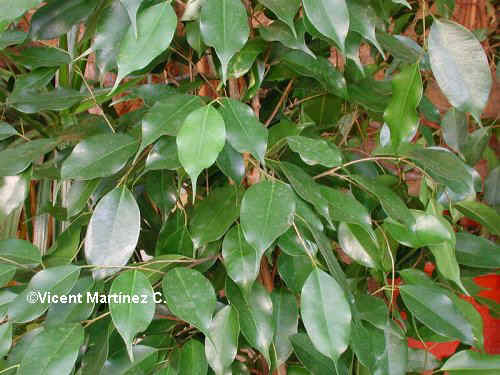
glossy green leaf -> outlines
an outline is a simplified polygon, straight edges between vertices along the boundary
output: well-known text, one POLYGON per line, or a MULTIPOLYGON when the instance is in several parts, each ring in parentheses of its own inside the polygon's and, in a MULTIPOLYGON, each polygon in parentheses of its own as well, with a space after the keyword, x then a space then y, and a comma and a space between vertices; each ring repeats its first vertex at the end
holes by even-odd
POLYGON ((12 342, 12 323, 10 322, 4 322, 4 323, 0 325, 0 355, 2 358, 5 357, 9 350, 11 346, 12 342))
POLYGON ((53 139, 43 138, 31 141, 30 141, 16 147, 8 148, 0 152, 0 176, 14 176, 25 170, 31 162, 40 159, 45 154, 54 149, 59 141, 53 139))
POLYGON ((500 245, 497 244, 483 237, 470 234, 466 232, 460 232, 456 234, 456 259, 461 264, 473 267, 484 268, 500 268, 500 245))
POLYGON ((93 11, 98 4, 98 0, 67 0, 63 3, 55 2, 51 2, 37 10, 31 19, 30 37, 34 40, 45 40, 57 38, 70 30, 72 26, 86 19, 93 11))
POLYGON ((329 214, 332 220, 339 221, 343 221, 348 223, 357 224, 367 228, 367 230, 371 229, 371 218, 366 208, 354 198, 351 194, 343 192, 340 190, 329 188, 322 185, 321 188, 321 193, 328 202, 329 206, 329 214))
POLYGON ((168 48, 175 32, 177 24, 177 17, 169 2, 165 2, 150 7, 140 12, 137 17, 137 35, 136 37, 134 27, 130 26, 120 45, 120 51, 117 57, 118 74, 113 91, 115 91, 120 82, 129 74, 133 72, 144 68, 159 55, 168 48))
POLYGON ((350 177, 363 189, 365 189, 375 196, 379 201, 386 214, 397 221, 408 226, 414 225, 415 221, 406 205, 400 197, 389 188, 379 182, 366 178, 361 175, 354 175, 350 177))
POLYGON ((17 56, 16 55, 15 60, 20 62, 20 63, 28 68, 33 70, 40 67, 60 67, 58 66, 69 64, 71 61, 69 54, 65 52, 55 48, 49 47, 37 47, 35 48, 30 48, 23 51, 17 56))
POLYGON ((200 16, 200 28, 204 43, 209 46, 214 47, 222 66, 222 81, 225 82, 227 78, 228 66, 231 59, 245 44, 249 36, 249 30, 246 11, 240 0, 207 0, 202 8, 200 16))
POLYGON ((7 123, 5 122, 1 122, 0 120, 0 141, 1 141, 15 135, 19 135, 19 134, 16 129, 7 123))
POLYGON ((331 374, 336 373, 334 361, 316 350, 310 338, 304 333, 299 333, 290 337, 290 338, 295 354, 303 365, 314 375, 331 374))
POLYGON ((486 105, 492 84, 492 79, 486 55, 481 45, 475 36, 464 27, 454 22, 446 20, 434 20, 430 31, 428 44, 431 67, 434 75, 440 88, 454 107, 463 112, 471 112, 479 123, 481 113, 486 105))
POLYGON ((489 375, 488 374, 493 375, 495 372, 500 370, 500 360, 498 356, 485 354, 469 350, 463 350, 456 353, 446 361, 440 369, 442 371, 450 371, 451 375, 457 372, 461 374, 464 370, 463 374, 469 373, 489 375))
POLYGON ((274 366, 278 367, 287 361, 293 351, 292 344, 290 340, 291 336, 297 333, 298 325, 298 320, 299 314, 295 296, 281 287, 279 290, 274 290, 271 295, 273 310, 273 325, 275 328, 275 332, 271 352, 271 356, 274 366))
POLYGON ((179 131, 177 138, 178 153, 180 162, 190 177, 192 182, 193 192, 193 202, 196 195, 196 185, 198 177, 202 170, 209 167, 216 161, 217 157, 224 147, 226 135, 226 129, 224 119, 211 105, 207 105, 190 113, 185 119, 183 124, 179 131))
POLYGON ((20 175, 0 177, 0 222, 4 221, 11 213, 22 205, 28 194, 31 171, 29 170, 20 175))
POLYGON ((414 314, 417 319, 437 333, 453 339, 457 339, 465 343, 474 344, 474 339, 471 326, 458 311, 449 296, 439 288, 420 285, 402 285, 400 289, 403 300, 408 309, 414 314))
POLYGON ((434 256, 436 261, 436 265, 440 273, 446 278, 453 281, 464 290, 460 277, 460 270, 455 253, 455 248, 451 242, 442 242, 442 243, 430 246, 429 245, 429 249, 434 256))
POLYGON ((312 204, 319 213, 329 221, 330 217, 328 205, 328 201, 321 192, 320 185, 315 182, 311 176, 306 173, 303 169, 293 164, 286 162, 280 162, 280 168, 290 183, 297 194, 306 201, 312 204))
POLYGON ((467 216, 477 221, 487 228, 491 233, 496 235, 500 235, 500 215, 492 208, 480 202, 474 201, 464 201, 456 204, 456 208, 462 213, 467 216))
POLYGON ((350 21, 349 30, 357 33, 376 47, 379 52, 384 56, 382 49, 377 40, 375 33, 375 28, 378 21, 376 13, 370 4, 370 3, 363 0, 351 0, 346 2, 348 7, 350 21))
POLYGON ((69 375, 75 363, 80 347, 83 343, 84 339, 84 328, 79 324, 64 324, 59 326, 48 328, 35 337, 31 345, 26 352, 22 360, 19 368, 16 374, 23 375, 69 375))
POLYGON ((133 352, 134 360, 132 363, 125 349, 116 353, 108 358, 100 374, 101 375, 117 375, 140 374, 146 371, 151 371, 158 359, 158 354, 157 349, 148 346, 140 345, 134 345, 133 352))
POLYGON ((30 281, 28 285, 8 306, 8 312, 9 320, 18 323, 23 323, 31 321, 37 318, 45 312, 49 306, 48 295, 62 295, 68 293, 73 287, 78 278, 80 272, 80 268, 74 265, 67 265, 65 266, 55 267, 43 270, 35 274, 30 281))
POLYGON ((17 18, 23 14, 30 9, 35 7, 40 4, 43 0, 8 0, 0 2, 0 23, 5 24, 17 18))
POLYGON ((317 350, 334 361, 337 361, 342 353, 346 350, 349 343, 351 324, 351 311, 344 292, 338 283, 330 276, 326 273, 316 268, 309 276, 302 289, 301 296, 301 314, 307 333, 317 350))
POLYGON ((306 280, 314 268, 310 257, 306 255, 296 256, 292 256, 285 253, 282 253, 278 259, 278 271, 281 277, 289 289, 298 294, 301 290, 306 280))
POLYGON ((294 19, 300 7, 300 0, 259 0, 259 2, 274 13, 278 18, 280 20, 289 27, 293 34, 296 35, 294 24, 294 19))
POLYGON ((123 134, 110 134, 95 135, 80 142, 73 150, 71 154, 64 162, 61 171, 61 178, 66 179, 89 180, 101 177, 106 177, 115 174, 123 168, 128 160, 137 149, 137 141, 129 135, 123 134))
POLYGON ((236 225, 225 235, 222 247, 222 254, 224 263, 228 276, 246 292, 250 291, 251 287, 256 279, 260 269, 260 258, 257 252, 245 239, 240 225, 236 225))
POLYGON ((5 240, 0 240, 0 262, 5 263, 16 265, 36 265, 41 263, 41 257, 40 250, 35 246, 31 243, 27 241, 18 239, 9 239, 5 240))
POLYGON ((288 185, 278 182, 263 181, 250 187, 245 193, 241 205, 240 219, 242 228, 246 241, 257 250, 259 260, 267 248, 292 225, 294 212, 296 206, 293 191, 288 185))
POLYGON ((127 12, 134 31, 135 37, 138 38, 137 15, 138 12, 140 7, 143 0, 120 0, 127 12))
POLYGON ((116 66, 116 61, 120 48, 120 42, 125 35, 130 25, 129 18, 127 11, 120 0, 114 0, 102 10, 101 9, 97 22, 95 34, 91 49, 96 53, 96 64, 101 75, 108 71, 116 66))
POLYGON ((378 261, 380 251, 377 244, 366 230, 362 227, 358 225, 341 222, 338 228, 338 241, 343 251, 350 257, 357 262, 366 267, 373 268, 377 267, 378 261))
POLYGON ((175 94, 167 97, 166 99, 158 101, 148 112, 142 121, 142 138, 140 152, 144 150, 147 146, 155 141, 162 135, 167 135, 176 136, 178 133, 186 118, 190 113, 203 106, 203 102, 200 97, 182 94, 175 94))
POLYGON ((264 165, 264 157, 267 147, 268 130, 259 121, 250 107, 239 101, 232 99, 226 98, 221 100, 221 105, 220 110, 226 126, 226 133, 227 139, 234 149, 240 153, 249 152, 264 165))
POLYGON ((231 186, 227 186, 213 190, 208 197, 195 206, 190 223, 190 231, 192 239, 196 248, 204 244, 220 239, 235 220, 239 217, 240 209, 241 192, 237 187, 231 186))
POLYGON ((484 151, 488 144, 490 137, 490 128, 480 128, 467 135, 465 144, 463 146, 463 154, 468 164, 473 166, 479 162, 483 156, 484 151))
POLYGON ((206 375, 208 370, 208 365, 204 350, 204 345, 195 339, 191 339, 183 345, 180 351, 178 363, 179 371, 182 374, 202 375, 206 375))
POLYGON ((316 253, 318 248, 306 226, 302 224, 303 220, 296 217, 296 226, 288 229, 278 240, 278 245, 283 252, 292 256, 300 256, 305 255, 314 256, 316 253))
MULTIPOLYGON (((201 34, 199 19, 195 21, 186 23, 186 39, 191 48, 192 48, 197 52, 198 56, 201 56, 205 50, 207 48, 203 42, 201 34)), ((185 11, 184 15, 187 13, 185 11)))
POLYGON ((71 89, 61 88, 57 88, 51 91, 25 90, 12 94, 8 99, 9 104, 19 111, 24 113, 31 114, 46 110, 57 111, 61 111, 67 109, 80 102, 87 97, 87 94, 71 89))
POLYGON ((419 117, 416 110, 422 97, 423 91, 423 86, 418 63, 402 69, 400 73, 395 76, 392 81, 393 92, 393 96, 389 104, 384 113, 384 119, 390 128, 391 136, 391 146, 397 149, 400 143, 408 143, 414 136, 418 128, 419 121, 419 117))
POLYGON ((109 338, 114 327, 110 322, 110 318, 97 321, 88 328, 87 333, 89 337, 88 346, 88 350, 82 358, 82 375, 92 375, 98 373, 100 373, 108 357, 109 349, 109 338))
MULTIPOLYGON (((298 30, 294 36, 294 32, 295 28, 290 29, 288 25, 279 21, 274 21, 271 25, 264 27, 259 28, 259 32, 262 38, 266 41, 272 42, 277 41, 281 43, 285 46, 289 48, 299 50, 312 56, 315 57, 314 53, 310 50, 305 42, 304 37, 305 31, 304 27, 297 27, 298 30)), ((292 21, 291 26, 294 25, 292 21)))
POLYGON ((210 333, 210 326, 216 306, 216 297, 214 289, 209 280, 204 277, 201 273, 195 270, 184 268, 175 268, 167 273, 163 279, 162 286, 167 305, 174 315, 196 327, 208 336, 210 333))
POLYGON ((345 0, 303 0, 303 6, 307 17, 318 31, 323 35, 334 41, 343 52, 344 46, 349 27, 349 12, 345 0))
POLYGON ((314 139, 301 136, 293 136, 287 137, 287 141, 290 148, 294 151, 300 154, 301 159, 308 165, 314 165, 319 164, 328 167, 336 167, 342 163, 342 156, 340 151, 335 144, 321 139, 314 139))
POLYGON ((96 267, 93 273, 95 279, 102 279, 120 270, 120 267, 126 264, 134 251, 139 237, 140 229, 140 213, 139 208, 132 193, 125 187, 118 187, 105 195, 96 206, 87 229, 85 241, 85 256, 87 263, 96 267))
POLYGON ((237 52, 231 59, 228 66, 228 78, 238 78, 242 77, 250 71, 256 60, 259 55, 266 50, 266 44, 263 40, 259 39, 251 39, 244 45, 242 49, 237 52))
POLYGON ((110 294, 120 296, 116 301, 111 300, 109 306, 113 323, 125 342, 129 356, 131 361, 134 361, 132 347, 133 339, 136 334, 145 330, 149 325, 153 318, 155 310, 155 305, 152 287, 145 275, 141 272, 136 270, 130 270, 119 275, 113 282, 110 290, 110 294))
POLYGON ((99 183, 99 179, 93 179, 95 180, 79 181, 74 181, 72 184, 67 196, 67 201, 65 207, 67 209, 67 213, 68 217, 72 217, 81 212, 85 207, 90 197, 96 189, 99 183))
POLYGON ((454 108, 451 108, 443 117, 441 123, 442 134, 446 144, 456 151, 461 152, 466 141, 468 133, 467 120, 465 114, 461 112, 454 108))
POLYGON ((500 205, 500 167, 497 167, 491 171, 489 175, 486 179, 484 185, 484 199, 489 205, 494 206, 500 205))
POLYGON ((238 315, 235 309, 231 306, 224 306, 215 316, 210 325, 210 339, 205 338, 205 352, 208 363, 214 371, 216 375, 224 375, 229 368, 236 357, 238 345, 238 338, 240 330, 238 315))
MULTIPOLYGON (((15 265, 9 264, 0 263, 0 287, 4 286, 6 284, 10 281, 11 281, 14 276, 16 272, 17 267, 15 265)), ((2 260, 1 257, 0 260, 2 260)))
POLYGON ((226 277, 226 289, 227 297, 233 307, 237 310, 242 334, 251 346, 257 349, 264 357, 269 365, 270 363, 270 357, 269 350, 272 342, 275 329, 272 319, 273 310, 273 306, 271 298, 269 294, 260 283, 255 283, 250 293, 246 296, 244 296, 238 286, 226 277))
POLYGON ((238 152, 227 142, 226 142, 216 161, 217 165, 222 172, 228 177, 240 185, 242 183, 245 173, 245 166, 242 154, 238 152))

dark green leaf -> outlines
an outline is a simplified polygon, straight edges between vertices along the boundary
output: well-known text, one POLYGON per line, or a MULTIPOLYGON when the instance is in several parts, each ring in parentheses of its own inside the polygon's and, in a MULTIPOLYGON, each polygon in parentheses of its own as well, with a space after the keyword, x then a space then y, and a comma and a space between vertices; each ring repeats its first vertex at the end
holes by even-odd
POLYGON ((13 176, 19 174, 27 168, 31 162, 39 159, 44 155, 54 149, 58 143, 58 140, 43 138, 24 143, 24 144, 14 147, 8 148, 0 152, 0 176, 13 176))
POLYGON ((497 244, 485 238, 464 232, 456 233, 456 257, 459 263, 462 264, 473 267, 484 268, 500 268, 500 246, 497 244))
POLYGON ((19 111, 24 113, 31 114, 46 110, 59 111, 65 110, 78 103, 87 97, 87 95, 81 92, 71 89, 61 88, 57 88, 48 92, 44 91, 31 90, 25 90, 12 94, 8 99, 8 103, 19 111))
POLYGON ((202 375, 206 375, 208 370, 208 365, 207 360, 205 356, 204 347, 200 342, 194 339, 191 339, 183 345, 180 351, 178 363, 179 371, 182 374, 202 375))
POLYGON ((338 228, 338 241, 344 252, 355 261, 366 267, 375 268, 378 266, 378 260, 381 255, 377 243, 364 228, 358 225, 341 222, 338 228))
POLYGON ((487 228, 493 234, 500 236, 500 215, 492 208, 480 202, 474 201, 464 201, 456 204, 455 206, 460 212, 469 217, 477 221, 487 228))
POLYGON ((294 24, 294 19, 300 7, 300 0, 259 0, 259 2, 269 9, 283 22, 288 26, 294 35, 296 35, 294 24))
POLYGON ((318 375, 335 374, 336 372, 334 362, 329 358, 325 356, 315 349, 313 344, 308 336, 304 333, 299 333, 290 337, 290 340, 293 346, 293 350, 300 361, 313 375, 318 375))
POLYGON ((293 350, 290 338, 297 333, 298 325, 298 318, 299 314, 295 296, 283 288, 272 292, 271 296, 273 308, 273 325, 275 328, 275 333, 273 341, 273 346, 271 350, 271 357, 276 368, 287 361, 293 350))
POLYGON ((306 164, 311 165, 319 164, 328 167, 336 167, 342 163, 342 156, 340 151, 335 144, 321 139, 313 139, 301 136, 293 136, 287 137, 287 141, 290 148, 294 151, 300 154, 301 158, 306 164))
POLYGON ((19 135, 19 134, 16 129, 7 123, 6 122, 0 121, 0 141, 1 141, 15 135, 19 135))

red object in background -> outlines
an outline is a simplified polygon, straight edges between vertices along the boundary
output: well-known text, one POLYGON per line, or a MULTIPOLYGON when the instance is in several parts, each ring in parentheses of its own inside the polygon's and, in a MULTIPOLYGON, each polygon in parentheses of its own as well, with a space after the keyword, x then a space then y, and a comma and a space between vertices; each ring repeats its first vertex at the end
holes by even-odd
POLYGON ((492 274, 489 274, 476 277, 473 280, 475 284, 485 289, 480 292, 477 296, 485 298, 490 299, 500 304, 500 275, 492 274))
POLYGON ((408 345, 410 348, 427 350, 427 351, 435 356, 439 361, 454 354, 456 350, 460 343, 460 341, 440 342, 427 342, 423 343, 420 341, 410 337, 408 339, 408 345))
POLYGON ((424 268, 424 272, 430 277, 431 277, 436 267, 434 263, 430 262, 426 262, 424 268))

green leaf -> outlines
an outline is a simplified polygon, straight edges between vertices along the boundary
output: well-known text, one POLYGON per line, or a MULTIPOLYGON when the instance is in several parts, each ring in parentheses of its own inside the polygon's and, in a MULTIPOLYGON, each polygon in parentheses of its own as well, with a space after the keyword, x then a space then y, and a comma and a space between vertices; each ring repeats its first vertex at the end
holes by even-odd
POLYGON ((157 349, 142 345, 135 345, 133 349, 134 361, 131 362, 126 350, 119 351, 106 360, 105 364, 100 374, 101 375, 119 375, 142 374, 152 370, 152 368, 158 360, 158 354, 157 349))
POLYGON ((228 66, 228 78, 238 78, 242 77, 249 72, 258 56, 266 50, 266 44, 263 40, 259 39, 252 39, 247 42, 242 49, 237 52, 231 59, 228 66))
POLYGON ((17 61, 26 67, 32 70, 41 67, 57 67, 71 63, 71 58, 68 53, 59 49, 54 48, 50 47, 36 47, 23 50, 18 56, 12 57, 17 61))
POLYGON ((224 263, 228 276, 245 292, 249 292, 258 275, 260 268, 260 258, 257 252, 245 239, 240 225, 238 224, 229 231, 224 238, 222 246, 222 254, 224 263))
POLYGON ((216 375, 224 375, 233 362, 236 356, 238 347, 238 338, 240 330, 237 311, 231 306, 225 306, 216 314, 210 325, 210 339, 205 338, 205 352, 208 363, 214 371, 216 375))
POLYGON ((19 134, 16 129, 6 122, 0 121, 0 141, 4 140, 10 137, 15 135, 19 135, 19 134))
POLYGON ((139 238, 140 228, 140 213, 139 208, 132 193, 125 187, 118 187, 108 193, 100 200, 96 206, 87 229, 85 241, 85 257, 89 265, 97 266, 93 273, 95 279, 102 279, 119 271, 121 266, 125 265, 133 253, 139 238))
POLYGON ((12 106, 19 111, 28 114, 32 114, 47 110, 56 111, 61 111, 69 108, 78 103, 87 97, 87 94, 71 89, 61 88, 57 88, 50 91, 42 91, 30 89, 14 93, 8 97, 8 104, 12 106))
POLYGON ((455 207, 463 214, 477 221, 487 228, 493 234, 500 236, 500 215, 492 208, 488 206, 483 203, 475 201, 464 201, 456 204, 455 207))
POLYGON ((31 243, 27 241, 18 239, 9 239, 5 240, 0 240, 0 262, 5 263, 16 265, 38 265, 41 261, 41 257, 40 250, 31 243))
POLYGON ((391 146, 396 150, 401 143, 406 143, 410 142, 417 132, 419 121, 419 116, 416 110, 422 97, 423 91, 423 86, 418 63, 402 69, 400 73, 395 76, 392 81, 392 89, 393 95, 389 104, 384 113, 384 121, 388 124, 391 134, 391 146))
POLYGON ((349 12, 345 0, 303 0, 303 6, 307 17, 318 31, 323 35, 334 41, 343 52, 344 46, 349 27, 349 12))
POLYGON ((455 243, 455 239, 454 232, 450 224, 443 217, 416 210, 410 210, 411 214, 415 220, 415 224, 409 227, 397 223, 390 218, 385 221, 384 226, 395 240, 406 246, 416 248, 433 245, 438 245, 444 242, 448 242, 455 243))
POLYGON ((447 145, 457 152, 461 152, 466 141, 468 135, 468 131, 467 120, 465 113, 459 111, 452 107, 443 117, 441 121, 441 128, 443 137, 447 145))
POLYGON ((463 146, 463 154, 468 164, 473 166, 478 163, 483 156, 484 151, 488 144, 490 137, 490 129, 484 127, 476 130, 471 133, 467 136, 465 144, 463 146))
MULTIPOLYGON (((4 50, 6 48, 10 46, 23 44, 26 39, 28 35, 26 32, 18 30, 6 30, 0 34, 0 50, 4 50)), ((1 26, 1 20, 0 22, 0 28, 1 26)))
POLYGON ((357 33, 374 45, 380 53, 384 56, 383 51, 376 38, 375 32, 375 28, 378 21, 377 16, 374 10, 370 5, 370 3, 363 0, 351 0, 347 2, 350 21, 349 30, 357 33))
POLYGON ((500 358, 495 355, 489 355, 469 350, 463 350, 456 353, 446 361, 444 365, 440 369, 440 371, 450 371, 452 375, 457 371, 468 371, 463 373, 472 373, 471 370, 475 374, 493 375, 495 371, 500 370, 500 358))
POLYGON ((169 95, 166 99, 158 101, 148 112, 144 117, 142 121, 142 140, 139 152, 141 152, 150 144, 157 140, 160 136, 167 135, 176 136, 183 124, 186 118, 190 113, 203 106, 203 102, 200 97, 183 94, 169 95))
POLYGON ((239 288, 228 278, 226 278, 226 294, 232 306, 237 310, 242 334, 251 346, 257 349, 264 357, 270 366, 270 361, 269 350, 272 342, 275 329, 272 319, 273 307, 271 297, 260 283, 254 283, 251 291, 248 295, 244 296, 239 288))
POLYGON ((306 225, 302 224, 302 218, 296 218, 296 226, 288 229, 278 240, 278 245, 283 252, 292 256, 299 256, 306 255, 313 256, 317 253, 318 248, 311 235, 306 225))
POLYGON ((120 0, 120 1, 123 5, 128 13, 131 24, 134 31, 135 37, 138 38, 137 16, 140 7, 143 0, 120 0))
POLYGON ((274 290, 271 295, 273 310, 273 325, 275 328, 275 332, 273 342, 273 346, 271 350, 271 356, 273 360, 273 364, 275 368, 286 362, 292 353, 293 349, 290 337, 297 333, 298 325, 298 320, 299 314, 296 299, 294 295, 283 288, 278 289, 280 290, 274 290))
POLYGON ((250 187, 245 193, 241 205, 240 219, 242 228, 246 241, 257 250, 259 259, 275 240, 287 230, 292 224, 296 206, 293 191, 288 185, 278 182, 263 181, 250 187))
POLYGON ((400 197, 390 189, 381 183, 371 179, 366 178, 360 175, 352 175, 351 178, 364 189, 365 189, 375 196, 379 201, 382 207, 388 216, 397 221, 408 226, 414 225, 415 221, 410 211, 400 197))
POLYGON ((207 243, 220 239, 235 220, 239 217, 241 194, 240 190, 234 186, 228 185, 224 187, 218 188, 211 192, 209 196, 198 204, 193 211, 190 223, 190 232, 195 248, 207 243))
POLYGON ((7 321, 0 325, 0 355, 2 358, 6 356, 9 351, 10 348, 12 343, 12 323, 7 321))
POLYGON ((304 285, 301 292, 301 313, 303 322, 307 332, 316 349, 321 353, 336 362, 340 356, 347 348, 349 343, 351 326, 351 311, 343 290, 337 282, 330 276, 319 269, 315 269, 309 276, 304 285))
POLYGON ((179 161, 191 178, 193 191, 193 201, 195 200, 197 179, 202 170, 209 167, 216 161, 217 157, 224 147, 226 135, 226 130, 224 120, 220 114, 210 105, 207 105, 190 113, 185 119, 183 124, 179 131, 177 138, 179 161))
POLYGON ((125 8, 120 0, 114 0, 107 6, 101 10, 97 22, 92 48, 96 55, 96 64, 100 72, 101 76, 116 66, 116 61, 120 48, 120 42, 124 37, 130 25, 129 17, 125 8))
POLYGON ((373 356, 375 356, 376 360, 373 367, 373 373, 377 373, 391 375, 402 375, 407 373, 408 349, 406 338, 401 332, 398 326, 393 321, 387 321, 382 331, 373 328, 370 330, 370 334, 373 344, 373 356))
POLYGON ((408 367, 407 371, 411 372, 420 373, 427 371, 431 371, 437 369, 441 364, 439 360, 432 355, 429 355, 427 351, 425 350, 408 348, 408 367))
MULTIPOLYGON (((315 57, 314 53, 309 49, 304 39, 305 35, 305 31, 304 26, 300 27, 301 24, 299 24, 299 32, 294 34, 295 27, 291 31, 289 26, 279 21, 274 21, 272 24, 266 27, 261 27, 258 29, 261 37, 266 41, 270 42, 277 41, 281 43, 285 46, 289 48, 299 50, 312 56, 315 57)), ((293 22, 291 25, 293 26, 293 22)))
POLYGON ((24 13, 32 8, 34 8, 44 0, 12 0, 10 1, 2 1, 0 4, 0 23, 3 24, 8 23, 23 15, 24 13))
POLYGON ((200 28, 204 43, 209 46, 214 47, 222 67, 222 81, 225 82, 227 78, 228 66, 231 59, 245 44, 249 36, 249 29, 247 15, 245 8, 240 0, 207 0, 202 7, 200 18, 200 28))
MULTIPOLYGON (((194 49, 197 52, 198 56, 201 56, 205 50, 207 48, 203 42, 201 34, 200 25, 199 20, 195 20, 195 21, 186 23, 186 39, 190 47, 194 49)), ((185 11, 183 18, 186 13, 185 11)))
POLYGON ((102 319, 94 323, 87 330, 88 338, 88 349, 84 356, 81 358, 82 364, 81 366, 82 370, 82 375, 89 375, 100 374, 101 371, 108 357, 109 351, 109 338, 114 328, 109 318, 105 319, 102 319))
POLYGON ((72 184, 67 196, 67 201, 64 207, 67 209, 67 214, 69 218, 73 217, 79 213, 85 208, 90 197, 96 189, 100 181, 98 178, 93 180, 81 181, 74 181, 72 184))
POLYGON ((0 152, 0 177, 7 176, 14 176, 24 171, 32 161, 39 160, 44 155, 54 149, 58 143, 57 139, 43 138, 24 143, 15 147, 8 148, 0 152))
POLYGON ((453 339, 456 339, 468 344, 473 345, 475 340, 473 334, 471 326, 458 311, 457 307, 446 293, 439 288, 420 285, 404 285, 400 287, 401 295, 405 304, 415 317, 428 327, 437 333, 453 339))
POLYGON ((500 205, 500 167, 497 167, 491 171, 489 175, 486 179, 484 185, 484 199, 489 205, 494 206, 500 205))
POLYGON ((16 323, 23 323, 31 321, 42 315, 49 307, 48 295, 62 295, 68 293, 73 287, 77 280, 80 273, 80 268, 74 265, 67 265, 43 270, 35 274, 30 281, 28 285, 8 306, 8 312, 9 320, 16 323))
POLYGON ((300 293, 305 282, 314 268, 311 258, 308 255, 292 256, 285 253, 281 253, 278 259, 278 271, 282 279, 285 283, 287 287, 295 293, 300 293))
POLYGON ((435 258, 437 267, 440 273, 446 278, 453 281, 464 290, 460 277, 460 270, 455 253, 455 248, 451 242, 444 242, 436 245, 429 246, 429 250, 431 251, 435 258))
POLYGON ((319 213, 329 221, 330 221, 330 217, 328 205, 329 203, 327 199, 323 196, 320 189, 320 185, 315 182, 311 176, 306 173, 303 169, 293 164, 286 162, 280 162, 280 168, 285 175, 295 191, 302 199, 312 204, 319 213))
POLYGON ((177 17, 169 2, 164 2, 159 4, 152 6, 140 12, 137 19, 137 28, 138 34, 136 38, 134 27, 130 26, 120 45, 120 51, 117 57, 118 75, 113 90, 114 92, 121 81, 129 74, 133 72, 144 68, 158 56, 168 48, 173 37, 177 26, 177 17))
POLYGON ((153 318, 155 310, 155 306, 153 290, 149 281, 143 273, 137 270, 130 270, 121 274, 113 281, 110 291, 111 295, 121 296, 115 300, 111 300, 109 306, 113 323, 125 342, 130 359, 133 363, 134 360, 132 348, 133 340, 136 334, 145 330, 149 325, 153 318))
POLYGON ((179 354, 178 365, 178 369, 181 374, 206 375, 208 370, 208 365, 207 360, 205 356, 204 350, 204 346, 199 341, 194 339, 191 339, 183 345, 181 349, 179 354))
POLYGON ((70 30, 73 26, 87 18, 94 10, 98 3, 98 0, 67 0, 62 3, 58 2, 50 2, 37 10, 31 19, 30 37, 34 40, 45 40, 57 38, 70 30))
POLYGON ((321 193, 325 199, 327 199, 329 206, 329 214, 332 220, 339 221, 343 221, 348 223, 357 224, 363 227, 367 230, 371 230, 371 219, 366 207, 357 201, 351 194, 347 193, 321 185, 321 193))
MULTIPOLYGON (((16 272, 17 267, 15 265, 0 263, 0 287, 2 287, 10 281, 11 281, 14 276, 16 272)), ((0 260, 2 260, 1 257, 0 260)))
POLYGON ((47 328, 34 338, 32 343, 26 352, 22 360, 19 368, 16 374, 23 375, 69 375, 72 371, 74 365, 77 358, 80 347, 83 343, 84 339, 84 330, 81 324, 64 324, 59 326, 47 328))
POLYGON ((322 139, 314 139, 301 136, 289 136, 287 140, 289 147, 295 152, 299 153, 302 160, 309 165, 315 165, 319 164, 326 167, 334 167, 339 166, 342 162, 342 156, 340 151, 335 144, 322 139))
POLYGON ((227 140, 235 150, 241 153, 245 152, 249 152, 258 160, 265 165, 264 157, 267 147, 268 132, 264 125, 259 121, 250 107, 239 101, 229 98, 225 98, 220 101, 221 105, 220 110, 226 126, 226 132, 227 140))
POLYGON ((66 179, 89 180, 101 177, 106 177, 114 174, 120 171, 125 165, 128 160, 137 149, 137 140, 130 136, 125 134, 108 133, 92 136, 84 140, 77 144, 70 155, 64 162, 61 169, 61 178, 66 179))
POLYGON ((290 338, 295 354, 303 365, 314 375, 318 375, 335 374, 336 372, 334 362, 328 357, 317 351, 309 337, 304 333, 299 333, 290 337, 290 338))
POLYGON ((180 169, 181 165, 178 159, 178 154, 176 141, 175 137, 167 136, 163 136, 155 143, 148 155, 146 162, 146 170, 161 170, 163 169, 172 170, 180 169))
POLYGON ((51 303, 48 310, 45 322, 45 326, 54 326, 63 323, 79 323, 90 316, 94 308, 95 303, 87 299, 87 293, 91 293, 94 289, 94 279, 90 275, 79 278, 69 293, 64 295, 66 299, 64 302, 61 295, 59 303, 51 303))
POLYGON ((4 221, 9 215, 22 205, 28 194, 31 171, 29 170, 20 175, 0 177, 0 223, 4 221))
POLYGON ((44 267, 52 267, 61 265, 70 264, 80 250, 80 236, 82 228, 82 225, 87 224, 90 218, 89 214, 82 216, 70 224, 57 238, 47 252, 47 253, 43 260, 44 267))
POLYGON ((245 166, 242 154, 238 152, 227 142, 226 142, 223 149, 220 153, 216 161, 217 165, 222 172, 228 177, 240 185, 242 183, 245 173, 245 166))
POLYGON ((210 335, 210 326, 216 306, 216 297, 214 289, 209 280, 204 277, 199 271, 179 267, 169 271, 163 279, 162 286, 167 305, 174 315, 183 320, 196 327, 206 335, 210 335))
POLYGON ((288 26, 292 32, 295 37, 296 33, 294 25, 294 19, 300 7, 300 0, 259 0, 259 2, 274 13, 278 18, 280 20, 288 26))
POLYGON ((492 83, 491 75, 487 58, 482 46, 474 35, 464 27, 454 22, 446 20, 434 20, 429 36, 428 44, 430 61, 433 73, 440 88, 454 107, 463 112, 471 112, 475 119, 480 123, 480 115, 487 103, 492 83))
POLYGON ((344 252, 355 261, 366 267, 373 268, 378 267, 378 259, 381 255, 377 243, 364 228, 358 225, 341 222, 338 228, 338 241, 344 252))
POLYGON ((459 263, 468 266, 482 268, 500 268, 500 245, 497 244, 485 238, 464 232, 460 232, 456 234, 456 257, 459 263))

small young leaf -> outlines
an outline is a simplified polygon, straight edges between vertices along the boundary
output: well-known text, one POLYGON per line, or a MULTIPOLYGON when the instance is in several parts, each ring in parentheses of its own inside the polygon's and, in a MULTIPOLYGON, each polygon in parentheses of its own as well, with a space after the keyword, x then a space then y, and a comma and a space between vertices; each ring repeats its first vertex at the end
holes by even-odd
POLYGON ((211 105, 207 105, 190 113, 185 119, 183 124, 179 131, 177 138, 179 161, 191 178, 193 191, 193 201, 195 200, 197 179, 202 170, 209 167, 216 161, 217 157, 224 147, 226 135, 226 129, 224 119, 211 105))
POLYGON ((109 306, 113 323, 125 342, 129 356, 131 361, 134 361, 132 347, 133 339, 136 334, 145 330, 151 322, 154 316, 155 306, 153 291, 152 287, 149 281, 143 273, 137 270, 129 270, 119 275, 113 282, 110 290, 110 294, 120 296, 120 300, 111 300, 109 306), (128 297, 130 301, 126 300, 128 297))
POLYGON ((227 81, 228 66, 231 59, 245 44, 249 36, 249 29, 246 11, 240 0, 207 0, 202 7, 200 18, 200 29, 205 44, 214 48, 221 63, 222 69, 222 82, 227 81))

